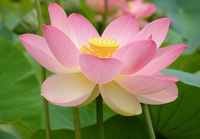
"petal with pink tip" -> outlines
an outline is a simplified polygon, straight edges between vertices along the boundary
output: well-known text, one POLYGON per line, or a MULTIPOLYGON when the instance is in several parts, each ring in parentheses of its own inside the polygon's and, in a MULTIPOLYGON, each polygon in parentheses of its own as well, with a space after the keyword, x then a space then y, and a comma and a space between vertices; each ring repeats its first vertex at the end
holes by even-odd
POLYGON ((168 32, 169 26, 171 22, 171 19, 167 18, 160 18, 162 19, 158 19, 150 23, 143 28, 133 39, 134 40, 141 40, 148 39, 149 36, 152 35, 152 39, 156 42, 158 48, 161 45, 165 38, 168 32))
POLYGON ((77 45, 78 45, 76 35, 75 37, 75 33, 72 27, 69 23, 67 19, 67 16, 65 12, 59 5, 55 3, 51 3, 48 8, 51 22, 51 26, 52 25, 56 27, 62 31, 77 45))
POLYGON ((112 82, 106 84, 100 85, 100 91, 104 101, 111 109, 117 113, 122 114, 120 115, 131 116, 141 114, 142 111, 141 106, 139 102, 136 97, 132 94, 128 92, 119 86, 116 82, 112 81, 112 82))
POLYGON ((133 94, 138 95, 142 95, 151 94, 162 90, 167 88, 169 86, 173 84, 178 81, 177 77, 175 80, 175 77, 171 78, 171 76, 165 76, 161 75, 160 77, 159 75, 153 76, 137 75, 133 75, 131 76, 125 76, 117 77, 115 80, 118 84, 126 90, 132 93, 133 94))
POLYGON ((102 37, 107 38, 109 38, 119 42, 120 44, 120 46, 122 46, 133 41, 134 36, 138 33, 139 29, 139 26, 134 16, 128 15, 127 16, 123 16, 111 22, 106 28, 102 35, 102 37))
POLYGON ((63 73, 68 71, 70 69, 68 69, 58 62, 57 60, 52 53, 48 47, 48 46, 45 39, 43 37, 31 34, 23 34, 25 35, 20 35, 19 37, 27 51, 29 52, 31 56, 35 58, 42 66, 51 71, 57 73, 63 73))
POLYGON ((139 71, 136 73, 134 74, 138 74, 151 75, 158 72, 162 70, 168 66, 180 56, 187 47, 188 46, 186 46, 182 44, 176 44, 178 45, 174 45, 162 48, 157 51, 156 54, 155 58, 143 68, 139 71))
POLYGON ((121 72, 119 73, 122 74, 131 74, 139 70, 144 67, 144 66, 150 62, 155 55, 156 51, 156 45, 154 41, 150 40, 143 40, 141 41, 136 41, 121 47, 114 53, 113 58, 119 59, 119 60, 123 62, 123 64, 124 64, 121 72))
POLYGON ((121 61, 118 60, 113 58, 104 58, 104 59, 94 56, 90 54, 81 54, 79 58, 81 71, 82 71, 84 75, 90 79, 92 81, 98 84, 102 84, 107 83, 113 80, 119 73, 120 72, 123 65, 121 61))
POLYGON ((79 47, 82 47, 84 45, 88 45, 88 42, 87 41, 92 38, 99 37, 99 34, 98 33, 91 23, 84 17, 78 14, 74 14, 76 13, 72 14, 68 17, 69 24, 70 23, 74 30, 78 41, 79 47))
POLYGON ((48 26, 44 25, 43 27, 44 31, 44 35, 47 42, 52 52, 59 62, 69 68, 78 68, 79 64, 78 57, 80 53, 78 49, 70 39, 61 31, 55 27, 53 26, 48 26))
POLYGON ((163 104, 171 102, 175 100, 178 96, 178 90, 175 84, 173 84, 167 88, 157 92, 151 94, 145 95, 139 95, 135 96, 139 99, 140 102, 148 104, 163 104))
POLYGON ((95 84, 89 80, 81 73, 68 73, 63 74, 57 74, 50 77, 46 79, 42 85, 41 92, 42 92, 42 96, 46 98, 50 103, 55 104, 61 106, 75 106, 79 105, 83 103, 89 98, 92 93, 93 89, 95 88, 95 84))

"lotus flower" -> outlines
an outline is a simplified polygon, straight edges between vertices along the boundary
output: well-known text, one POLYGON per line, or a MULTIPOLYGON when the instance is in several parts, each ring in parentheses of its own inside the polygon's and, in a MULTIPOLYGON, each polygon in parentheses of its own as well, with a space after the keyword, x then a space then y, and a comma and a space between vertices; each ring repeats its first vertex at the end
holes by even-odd
POLYGON ((156 12, 156 6, 152 3, 144 3, 143 0, 134 0, 129 2, 128 2, 123 5, 123 8, 122 8, 125 13, 125 14, 129 14, 133 15, 138 18, 146 18, 150 16, 156 12))
POLYGON ((180 44, 174 45, 158 49, 167 34, 171 20, 167 18, 158 19, 150 23, 140 31, 135 17, 129 15, 121 17, 111 22, 107 27, 101 36, 87 19, 78 14, 71 14, 68 18, 62 8, 53 2, 49 7, 51 25, 43 25, 44 37, 31 34, 25 34, 20 36, 21 41, 28 52, 43 66, 56 74, 46 79, 42 85, 41 89, 42 95, 51 103, 61 106, 74 106, 85 105, 93 101, 100 93, 104 101, 111 109, 120 114, 128 116, 140 114, 142 111, 140 103, 153 104, 161 104, 170 102, 176 99, 178 95, 178 91, 175 83, 179 80, 175 77, 161 74, 160 71, 170 64, 186 49, 186 45, 180 44), (98 88, 101 91, 93 91, 98 88))
POLYGON ((148 22, 144 19, 150 17, 151 15, 155 13, 157 8, 156 7, 153 3, 142 2, 144 1, 142 0, 133 0, 131 1, 121 3, 121 8, 114 14, 110 16, 109 15, 109 19, 114 19, 121 16, 126 15, 132 15, 136 17, 139 23, 139 27, 142 28, 148 24, 148 22))

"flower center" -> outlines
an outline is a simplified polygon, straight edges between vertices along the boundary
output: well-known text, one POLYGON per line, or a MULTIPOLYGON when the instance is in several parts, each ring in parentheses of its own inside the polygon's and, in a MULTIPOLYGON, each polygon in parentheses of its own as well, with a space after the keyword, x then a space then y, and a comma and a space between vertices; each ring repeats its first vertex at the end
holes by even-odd
POLYGON ((83 45, 80 50, 82 53, 91 54, 101 58, 108 58, 112 57, 112 55, 117 49, 120 45, 117 41, 107 38, 97 37, 99 38, 93 38, 88 40, 89 46, 88 48, 86 45, 83 45))

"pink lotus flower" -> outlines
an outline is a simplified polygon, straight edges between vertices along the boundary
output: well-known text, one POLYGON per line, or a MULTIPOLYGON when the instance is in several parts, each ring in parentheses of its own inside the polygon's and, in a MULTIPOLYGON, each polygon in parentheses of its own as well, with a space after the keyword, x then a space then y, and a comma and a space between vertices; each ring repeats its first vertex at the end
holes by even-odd
POLYGON ((128 2, 124 4, 123 3, 123 7, 122 9, 124 12, 124 14, 129 14, 133 15, 137 18, 146 18, 150 16, 156 12, 156 6, 152 3, 144 3, 143 0, 135 0, 128 2))
POLYGON ((144 0, 134 0, 127 2, 125 1, 120 3, 120 8, 115 12, 116 13, 109 16, 109 20, 112 20, 117 18, 118 17, 125 15, 131 15, 135 16, 139 23, 139 27, 142 28, 148 24, 148 22, 143 18, 147 18, 149 17, 153 14, 155 13, 157 8, 156 7, 153 3, 146 3, 142 1, 144 0))
POLYGON ((41 91, 43 96, 51 103, 62 106, 75 106, 84 105, 90 103, 99 95, 99 91, 92 91, 98 87, 105 102, 111 109, 120 114, 129 116, 140 114, 142 111, 140 103, 155 104, 161 104, 170 102, 176 99, 178 95, 178 91, 175 84, 178 80, 177 78, 159 73, 159 72, 173 62, 187 47, 182 44, 174 45, 158 49, 167 34, 171 19, 165 18, 155 20, 139 31, 137 22, 134 17, 129 15, 121 17, 111 22, 100 37, 96 30, 88 20, 79 14, 71 14, 68 18, 62 9, 57 4, 53 3, 49 5, 49 10, 51 21, 51 26, 43 25, 44 37, 31 34, 26 34, 19 36, 22 42, 28 52, 43 66, 56 74, 46 79, 42 85, 41 91))

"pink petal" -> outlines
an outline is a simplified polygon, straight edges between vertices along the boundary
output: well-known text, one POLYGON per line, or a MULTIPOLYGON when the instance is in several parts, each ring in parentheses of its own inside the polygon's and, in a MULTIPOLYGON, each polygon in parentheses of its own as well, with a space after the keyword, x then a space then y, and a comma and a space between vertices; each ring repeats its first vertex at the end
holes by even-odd
POLYGON ((61 31, 55 27, 51 26, 47 26, 45 25, 43 26, 44 30, 44 35, 47 42, 52 52, 59 62, 66 66, 66 67, 71 68, 77 68, 79 65, 78 57, 80 53, 79 51, 72 41, 61 31))
POLYGON ((151 75, 158 72, 162 70, 168 66, 178 58, 183 52, 183 51, 188 47, 182 44, 176 44, 178 45, 174 45, 162 48, 157 51, 156 54, 155 58, 148 64, 142 69, 136 73, 134 74, 138 74, 151 75))
POLYGON ((134 7, 136 7, 136 11, 135 11, 134 15, 139 18, 145 18, 151 16, 154 12, 155 14, 156 8, 156 6, 154 4, 150 3, 144 3, 140 1, 134 1, 133 4, 134 7))
POLYGON ((143 95, 155 93, 164 89, 165 89, 171 85, 178 81, 179 80, 175 77, 165 76, 161 75, 160 77, 159 75, 153 76, 137 75, 134 75, 130 76, 125 76, 117 77, 115 80, 117 83, 125 89, 133 94, 138 95, 143 95))
POLYGON ((120 74, 131 74, 139 70, 144 67, 144 66, 150 62, 155 55, 156 51, 156 45, 154 41, 150 40, 144 40, 140 41, 136 41, 119 48, 114 54, 113 57, 114 58, 118 59, 123 62, 124 65, 120 74))
POLYGON ((175 100, 178 96, 178 90, 175 84, 173 84, 167 88, 152 94, 144 95, 139 95, 135 96, 139 99, 140 102, 148 104, 162 104, 171 102, 175 100))
POLYGON ((77 39, 75 35, 75 33, 72 27, 69 23, 67 19, 67 16, 65 12, 59 5, 55 3, 51 3, 48 8, 51 22, 51 26, 52 25, 56 27, 62 31, 77 45, 78 45, 77 39))
POLYGON ((162 19, 158 19, 150 23, 146 26, 135 36, 133 40, 142 40, 146 39, 151 35, 152 35, 152 39, 156 42, 158 48, 161 45, 165 38, 167 34, 171 20, 172 19, 166 18, 160 18, 162 19))
POLYGON ((51 71, 57 73, 62 73, 67 71, 69 70, 57 61, 57 60, 52 53, 48 47, 48 46, 45 39, 43 37, 31 34, 23 34, 25 35, 20 35, 19 37, 27 51, 29 52, 31 56, 35 58, 42 66, 51 71))
POLYGON ((42 85, 41 92, 42 90, 42 96, 46 98, 49 102, 60 106, 75 106, 79 105, 83 103, 89 98, 92 93, 93 89, 95 88, 95 84, 87 79, 82 73, 68 73, 70 74, 64 73, 66 74, 57 74, 47 78, 42 85))
POLYGON ((114 111, 122 115, 129 116, 141 114, 142 111, 141 106, 139 102, 136 97, 122 88, 116 83, 114 81, 109 83, 101 85, 100 86, 100 91, 103 98, 103 99, 108 106, 114 111))
POLYGON ((78 14, 71 14, 68 18, 69 23, 70 23, 74 30, 78 41, 79 43, 78 42, 79 47, 83 46, 84 45, 88 45, 88 42, 87 41, 92 38, 99 37, 99 34, 98 33, 91 23, 84 17, 78 14))
POLYGON ((146 3, 145 5, 145 9, 141 16, 142 17, 144 17, 145 18, 150 16, 155 13, 157 9, 155 5, 151 3, 146 3))
POLYGON ((98 84, 102 84, 107 83, 111 81, 118 75, 121 70, 122 66, 122 62, 119 61, 119 60, 112 58, 104 58, 104 59, 88 54, 81 54, 79 59, 80 61, 80 67, 84 75, 90 79, 92 81, 98 84))
POLYGON ((127 16, 123 16, 113 21, 109 24, 105 30, 102 35, 102 37, 109 38, 119 42, 121 46, 122 46, 133 41, 134 36, 138 33, 139 29, 139 26, 134 16, 128 15, 127 16))

